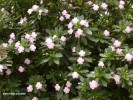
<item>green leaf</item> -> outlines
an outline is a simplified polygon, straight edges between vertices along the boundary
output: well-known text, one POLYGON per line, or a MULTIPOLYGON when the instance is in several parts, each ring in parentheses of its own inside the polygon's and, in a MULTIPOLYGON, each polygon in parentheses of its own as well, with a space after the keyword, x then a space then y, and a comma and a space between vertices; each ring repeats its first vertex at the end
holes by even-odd
POLYGON ((57 58, 59 58, 63 56, 62 53, 56 53, 55 56, 57 58))
POLYGON ((54 63, 58 65, 59 65, 59 59, 54 59, 54 63))

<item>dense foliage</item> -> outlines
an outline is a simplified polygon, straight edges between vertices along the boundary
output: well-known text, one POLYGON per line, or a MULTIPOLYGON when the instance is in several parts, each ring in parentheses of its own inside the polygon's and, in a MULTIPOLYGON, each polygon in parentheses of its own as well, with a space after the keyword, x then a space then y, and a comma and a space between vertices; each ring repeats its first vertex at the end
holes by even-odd
POLYGON ((84 0, 0 0, 0 72, 0 100, 128 100, 133 99, 133 30, 133 0, 90 0, 92 1, 84 0))

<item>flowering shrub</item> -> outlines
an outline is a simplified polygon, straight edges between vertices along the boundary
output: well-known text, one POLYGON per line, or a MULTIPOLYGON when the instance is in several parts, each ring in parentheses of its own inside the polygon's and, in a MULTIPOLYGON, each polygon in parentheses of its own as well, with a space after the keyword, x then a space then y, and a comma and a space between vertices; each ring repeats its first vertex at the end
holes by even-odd
POLYGON ((133 52, 132 38, 133 38, 133 0, 90 0, 92 1, 84 0, 22 0, 1 0, 0 4, 0 75, 1 82, 0 89, 0 100, 7 100, 7 98, 10 100, 128 100, 133 99, 133 52))

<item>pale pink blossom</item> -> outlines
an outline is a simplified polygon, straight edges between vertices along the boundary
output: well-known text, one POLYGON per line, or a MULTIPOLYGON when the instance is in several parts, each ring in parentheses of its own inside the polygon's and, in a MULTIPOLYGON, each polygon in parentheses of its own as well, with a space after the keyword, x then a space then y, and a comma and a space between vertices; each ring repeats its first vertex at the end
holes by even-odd
POLYGON ((0 72, 3 72, 4 66, 0 64, 0 72))
POLYGON ((55 86, 55 90, 58 91, 60 91, 61 88, 59 84, 56 84, 55 86))
POLYGON ((30 46, 30 50, 34 52, 35 52, 36 48, 37 47, 33 44, 31 45, 30 46))
POLYGON ((13 33, 10 34, 10 39, 14 39, 13 40, 15 39, 15 34, 13 33))
POLYGON ((20 46, 21 45, 19 41, 15 43, 15 47, 17 50, 20 46))
POLYGON ((92 1, 88 1, 87 3, 88 5, 92 5, 93 4, 92 1))
POLYGON ((94 11, 98 11, 99 10, 99 6, 95 4, 93 4, 93 9, 94 11))
POLYGON ((53 49, 55 45, 53 42, 51 43, 47 44, 49 43, 46 44, 49 49, 53 49))
POLYGON ((32 8, 33 11, 37 11, 39 8, 39 6, 37 5, 33 5, 32 8))
POLYGON ((114 42, 114 46, 116 47, 120 47, 121 43, 120 41, 116 40, 114 42))
POLYGON ((38 35, 34 32, 32 32, 31 37, 35 39, 37 36, 38 35))
POLYGON ((125 30, 126 33, 131 33, 132 29, 130 26, 127 26, 125 30))
POLYGON ((44 13, 46 14, 50 11, 48 9, 44 9, 44 13))
POLYGON ((31 62, 27 57, 24 61, 25 64, 29 65, 31 62))
POLYGON ((25 35, 25 39, 29 40, 28 39, 31 37, 29 36, 31 35, 27 34, 25 35))
POLYGON ((24 51, 24 47, 23 46, 19 46, 17 50, 18 50, 18 53, 23 53, 24 51))
POLYGON ((128 54, 125 55, 125 59, 128 61, 132 61, 133 57, 133 55, 132 55, 128 53, 128 54))
POLYGON ((72 52, 76 52, 76 47, 73 47, 72 50, 72 52))
POLYGON ((109 36, 110 34, 111 33, 107 30, 106 30, 102 33, 106 36, 109 36))
POLYGON ((28 11, 27 11, 29 15, 32 14, 33 10, 32 9, 28 9, 28 11))
POLYGON ((78 24, 76 23, 80 20, 76 17, 75 16, 72 20, 73 25, 74 24, 78 24))
POLYGON ((31 37, 27 40, 31 43, 33 43, 35 40, 35 38, 31 37))
POLYGON ((117 47, 116 52, 117 54, 121 54, 122 53, 122 49, 118 48, 117 47))
POLYGON ((85 20, 81 20, 80 23, 82 26, 88 27, 89 25, 87 21, 85 20))
POLYGON ((81 57, 85 56, 86 52, 84 50, 80 50, 80 52, 78 53, 81 57))
POLYGON ((104 67, 104 65, 103 61, 99 61, 98 66, 100 67, 104 67))
POLYGON ((65 17, 66 19, 70 19, 71 15, 70 14, 66 14, 65 17))
POLYGON ((73 72, 72 74, 72 78, 75 79, 79 78, 79 74, 77 72, 73 72))
POLYGON ((83 34, 83 30, 79 29, 78 29, 75 34, 76 39, 77 38, 81 38, 79 37, 83 34))
POLYGON ((7 43, 3 43, 2 46, 6 48, 8 47, 8 44, 7 43))
POLYGON ((120 84, 120 76, 116 75, 115 74, 114 79, 116 83, 116 84, 120 84))
POLYGON ((74 33, 73 32, 73 29, 69 29, 68 32, 70 34, 74 33))
POLYGON ((89 85, 92 90, 93 90, 99 87, 99 85, 97 81, 93 80, 90 82, 89 81, 89 85))
POLYGON ((20 73, 24 72, 24 67, 20 66, 18 70, 20 73))
POLYGON ((63 91, 66 93, 64 94, 68 94, 70 91, 71 90, 67 87, 65 87, 63 91))
POLYGON ((124 5, 121 5, 120 3, 119 7, 120 9, 124 9, 124 5))
POLYGON ((84 63, 84 59, 81 57, 80 56, 77 60, 78 64, 82 64, 81 65, 84 63))
POLYGON ((48 44, 53 42, 54 41, 50 38, 47 38, 45 42, 46 43, 48 44))
POLYGON ((67 41, 66 40, 66 37, 62 36, 61 36, 60 40, 63 42, 67 41))
POLYGON ((123 0, 119 1, 120 6, 121 5, 125 5, 125 1, 121 1, 123 0))
POLYGON ((38 98, 37 97, 33 97, 32 100, 38 100, 38 98))
POLYGON ((62 15, 59 19, 60 21, 64 21, 64 17, 62 15))
POLYGON ((33 91, 33 87, 34 86, 30 85, 27 87, 27 92, 32 92, 33 91))
POLYGON ((11 74, 11 70, 9 68, 6 70, 6 74, 9 75, 11 74))
POLYGON ((108 6, 106 3, 102 3, 101 5, 102 9, 106 10, 108 6))
POLYGON ((71 29, 73 26, 74 25, 70 22, 68 25, 68 29, 71 29))
POLYGON ((39 82, 37 82, 36 87, 38 90, 41 89, 42 89, 42 84, 39 82))
POLYGON ((40 0, 40 4, 43 4, 44 2, 44 0, 40 0))
POLYGON ((14 43, 13 42, 13 39, 9 39, 8 42, 10 44, 14 43))
POLYGON ((66 87, 70 88, 72 84, 69 80, 68 82, 67 80, 66 87))
POLYGON ((62 13, 63 17, 64 16, 68 13, 66 10, 63 10, 62 13))
POLYGON ((1 8, 1 10, 0 11, 3 12, 5 11, 5 8, 1 8))

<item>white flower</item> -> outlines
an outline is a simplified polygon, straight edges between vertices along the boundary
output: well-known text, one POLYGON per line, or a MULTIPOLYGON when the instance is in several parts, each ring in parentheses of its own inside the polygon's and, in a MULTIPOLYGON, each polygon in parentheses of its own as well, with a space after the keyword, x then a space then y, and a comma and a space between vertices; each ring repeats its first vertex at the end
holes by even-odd
POLYGON ((55 86, 55 90, 58 91, 60 91, 61 88, 59 84, 56 84, 55 86))
POLYGON ((67 87, 65 87, 64 90, 65 94, 68 94, 70 91, 71 90, 67 87))
POLYGON ((114 46, 116 47, 120 47, 121 43, 120 41, 116 40, 114 42, 114 46))
POLYGON ((128 53, 128 54, 125 55, 125 59, 128 61, 132 61, 133 57, 132 55, 128 53))
POLYGON ((27 33, 25 36, 25 39, 29 39, 30 37, 29 33, 28 35, 27 33))
POLYGON ((37 11, 39 8, 39 6, 37 5, 33 5, 32 8, 33 11, 37 11))
POLYGON ((36 46, 32 44, 31 46, 30 44, 30 50, 34 52, 36 50, 36 46))
POLYGON ((72 52, 76 52, 76 47, 73 47, 72 50, 72 52))
POLYGON ((19 54, 20 53, 24 52, 24 47, 23 46, 19 46, 18 49, 19 54))
POLYGON ((97 81, 93 80, 90 82, 89 81, 90 88, 93 90, 99 87, 99 85, 97 81))
POLYGON ((76 17, 75 16, 72 20, 72 23, 75 24, 80 20, 76 17))
POLYGON ((62 15, 59 19, 60 21, 64 21, 64 17, 62 15))
POLYGON ((106 3, 102 3, 101 6, 104 10, 106 10, 108 6, 106 3))
POLYGON ((35 39, 37 36, 38 35, 34 32, 32 32, 31 37, 35 39))
POLYGON ((71 29, 73 26, 74 25, 70 22, 68 25, 68 29, 71 29))
POLYGON ((100 67, 104 67, 104 65, 103 61, 99 61, 98 66, 100 67))
POLYGON ((122 49, 118 48, 117 50, 116 48, 116 53, 119 54, 123 53, 122 52, 122 49))
POLYGON ((20 44, 19 40, 18 42, 15 43, 15 47, 16 49, 19 48, 20 44))
POLYGON ((125 5, 125 1, 121 1, 123 0, 119 1, 120 6, 121 5, 125 5))
POLYGON ((109 36, 110 34, 111 33, 107 30, 106 30, 102 33, 106 36, 109 36))
POLYGON ((62 36, 61 36, 60 40, 63 42, 67 41, 66 40, 66 37, 62 36))
POLYGON ((32 98, 32 100, 39 100, 37 99, 39 98, 36 97, 32 98))
POLYGON ((8 44, 7 43, 3 43, 2 46, 6 48, 8 47, 8 44))
POLYGON ((72 74, 72 78, 75 79, 79 77, 79 74, 77 72, 73 72, 72 74))
POLYGON ((80 57, 77 59, 78 64, 83 64, 84 63, 84 59, 80 57))
POLYGON ((98 5, 94 4, 93 5, 93 9, 94 11, 98 11, 99 7, 98 5))
POLYGON ((32 92, 33 91, 33 87, 34 86, 30 85, 27 87, 27 92, 32 92))
POLYGON ((62 16, 63 14, 65 16, 68 12, 65 10, 63 10, 62 12, 62 16))
POLYGON ((3 72, 4 67, 2 67, 4 66, 0 64, 0 72, 3 72))
POLYGON ((69 29, 68 32, 70 34, 74 33, 73 32, 73 29, 69 29))
POLYGON ((27 11, 29 15, 32 14, 33 10, 32 9, 28 9, 28 11, 27 11))
POLYGON ((80 50, 80 52, 78 53, 81 57, 85 56, 85 52, 86 53, 84 50, 80 50))
POLYGON ((15 34, 13 33, 10 34, 10 39, 15 39, 15 34))
POLYGON ((38 90, 41 89, 42 89, 42 84, 39 82, 37 82, 36 87, 38 90))

